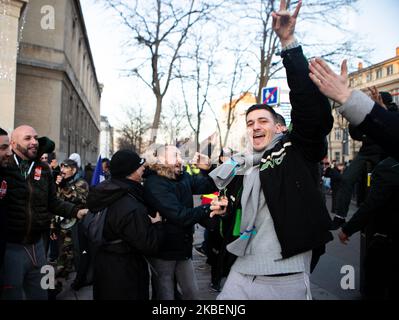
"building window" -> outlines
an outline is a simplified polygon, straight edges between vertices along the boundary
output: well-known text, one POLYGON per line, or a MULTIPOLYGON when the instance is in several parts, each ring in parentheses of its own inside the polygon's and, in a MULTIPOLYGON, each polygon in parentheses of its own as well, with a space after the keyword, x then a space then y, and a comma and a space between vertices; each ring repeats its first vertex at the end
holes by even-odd
POLYGON ((371 72, 367 74, 366 80, 367 82, 371 82, 372 80, 372 73, 371 72))
POLYGON ((350 79, 350 87, 354 87, 354 79, 350 79))
POLYGON ((389 65, 387 68, 387 76, 389 76, 393 74, 393 65, 389 65))
POLYGON ((376 79, 378 79, 382 78, 382 69, 378 69, 376 72, 376 79))
POLYGON ((341 129, 339 128, 335 128, 335 139, 336 141, 340 141, 341 139, 341 129))
POLYGON ((335 152, 335 160, 336 162, 340 162, 340 158, 341 156, 340 152, 335 152))

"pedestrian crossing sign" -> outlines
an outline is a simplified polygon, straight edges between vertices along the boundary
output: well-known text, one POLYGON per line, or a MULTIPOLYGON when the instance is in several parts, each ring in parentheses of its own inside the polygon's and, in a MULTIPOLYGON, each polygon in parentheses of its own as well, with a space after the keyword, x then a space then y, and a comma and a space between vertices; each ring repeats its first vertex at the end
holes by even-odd
POLYGON ((280 88, 278 87, 266 87, 262 89, 262 100, 263 104, 266 104, 272 106, 279 105, 280 101, 280 88))

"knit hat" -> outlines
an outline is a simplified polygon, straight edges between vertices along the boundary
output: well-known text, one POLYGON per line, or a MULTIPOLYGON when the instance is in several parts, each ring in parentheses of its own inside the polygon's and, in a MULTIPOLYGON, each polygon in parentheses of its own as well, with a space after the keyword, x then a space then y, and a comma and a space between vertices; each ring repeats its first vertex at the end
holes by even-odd
POLYGON ((78 166, 78 168, 81 168, 81 158, 79 154, 77 153, 73 153, 69 156, 69 160, 70 159, 76 162, 78 166))
POLYGON ((114 154, 110 162, 110 170, 112 178, 124 178, 128 176, 137 170, 141 166, 145 163, 145 159, 141 158, 137 153, 130 150, 120 150, 114 154))
POLYGON ((37 158, 40 159, 40 158, 44 153, 48 153, 49 154, 53 152, 55 148, 55 143, 47 137, 42 137, 38 139, 39 146, 38 147, 37 158))

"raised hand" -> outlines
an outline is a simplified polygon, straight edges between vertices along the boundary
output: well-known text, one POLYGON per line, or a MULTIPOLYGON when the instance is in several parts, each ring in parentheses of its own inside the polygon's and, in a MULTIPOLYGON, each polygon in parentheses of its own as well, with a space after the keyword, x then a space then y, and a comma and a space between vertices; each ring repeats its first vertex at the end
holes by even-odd
POLYGON ((385 109, 387 109, 378 90, 375 86, 371 87, 368 87, 369 95, 371 99, 379 105, 383 107, 385 109))
POLYGON ((279 38, 282 45, 284 47, 291 43, 295 40, 294 35, 297 17, 299 13, 300 9, 302 5, 302 1, 300 0, 292 16, 287 9, 287 0, 281 0, 280 4, 280 8, 278 12, 273 12, 272 15, 273 20, 272 25, 273 30, 274 30, 279 38))
POLYGON ((344 60, 341 66, 341 75, 336 74, 322 59, 316 58, 311 61, 309 66, 310 72, 310 78, 324 95, 341 104, 341 105, 345 103, 350 96, 352 91, 348 85, 348 77, 347 62, 348 61, 344 60))

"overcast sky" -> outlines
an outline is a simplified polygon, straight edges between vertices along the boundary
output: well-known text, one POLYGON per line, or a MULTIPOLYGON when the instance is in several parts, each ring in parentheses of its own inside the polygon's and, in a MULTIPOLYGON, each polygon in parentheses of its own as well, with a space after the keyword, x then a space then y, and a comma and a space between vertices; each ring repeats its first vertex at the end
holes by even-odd
MULTIPOLYGON (((81 1, 92 52, 94 57, 96 69, 99 81, 105 85, 101 105, 101 114, 109 117, 112 126, 117 126, 123 119, 123 107, 139 104, 143 107, 152 106, 148 109, 153 111, 154 99, 152 93, 138 80, 121 77, 120 70, 124 67, 126 60, 120 48, 124 38, 124 33, 113 18, 110 12, 105 11, 103 7, 93 0, 81 1)), ((394 57, 396 47, 399 47, 399 0, 382 0, 376 1, 360 0, 358 6, 359 12, 354 17, 349 19, 349 28, 360 37, 366 39, 368 47, 374 48, 374 51, 368 59, 372 64, 394 57)), ((357 65, 358 60, 353 63, 357 65)))

